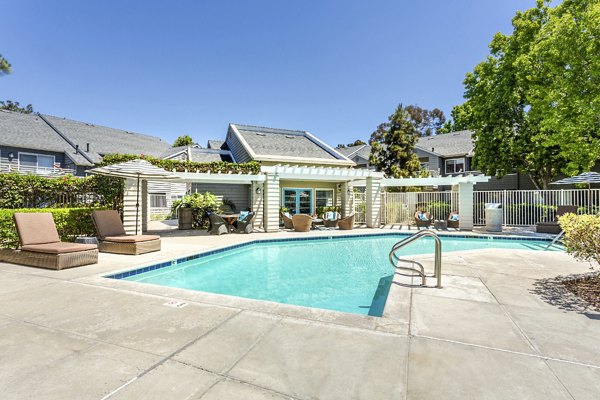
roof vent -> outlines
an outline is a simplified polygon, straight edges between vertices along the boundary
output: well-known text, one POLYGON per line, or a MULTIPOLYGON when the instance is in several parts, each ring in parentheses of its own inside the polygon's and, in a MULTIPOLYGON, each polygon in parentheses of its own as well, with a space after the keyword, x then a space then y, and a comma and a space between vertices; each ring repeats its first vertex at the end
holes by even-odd
POLYGON ((434 146, 433 148, 432 146, 431 151, 434 152, 435 150, 434 146))
POLYGON ((256 132, 256 135, 261 136, 266 136, 266 134, 262 132, 256 132))
POLYGON ((286 138, 290 139, 294 139, 294 136, 292 135, 285 135, 286 138))

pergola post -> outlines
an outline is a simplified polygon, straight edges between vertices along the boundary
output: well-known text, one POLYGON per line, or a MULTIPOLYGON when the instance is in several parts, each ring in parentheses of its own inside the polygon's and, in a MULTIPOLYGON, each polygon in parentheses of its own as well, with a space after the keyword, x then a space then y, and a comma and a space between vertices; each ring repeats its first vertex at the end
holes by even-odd
POLYGON ((458 186, 459 226, 460 230, 473 230, 473 190, 474 182, 460 182, 458 186))
POLYGON ((379 228, 381 220, 381 179, 375 179, 372 177, 367 177, 366 182, 366 219, 367 227, 372 228, 379 228))
POLYGON ((264 198, 263 202, 264 206, 264 217, 263 224, 265 232, 277 232, 279 228, 280 191, 279 175, 268 173, 266 176, 263 193, 264 193, 264 198))
MULTIPOLYGON (((136 213, 137 191, 137 179, 126 178, 124 184, 123 209, 123 222, 124 228, 127 234, 136 234, 136 213)), ((138 233, 142 233, 142 222, 143 218, 141 216, 142 210, 140 206, 140 217, 137 221, 138 226, 137 229, 138 233)), ((140 203, 141 205, 144 201, 143 197, 140 192, 140 203)))
POLYGON ((251 194, 250 192, 251 205, 251 209, 255 214, 254 227, 264 228, 264 198, 265 186, 263 182, 253 181, 250 186, 251 194))
POLYGON ((341 213, 343 217, 350 215, 352 213, 353 195, 353 191, 352 193, 353 188, 349 184, 349 182, 342 182, 340 189, 340 203, 341 213))
POLYGON ((149 208, 148 180, 143 180, 141 183, 140 205, 141 213, 141 228, 140 233, 146 232, 148 229, 148 223, 150 219, 149 208))

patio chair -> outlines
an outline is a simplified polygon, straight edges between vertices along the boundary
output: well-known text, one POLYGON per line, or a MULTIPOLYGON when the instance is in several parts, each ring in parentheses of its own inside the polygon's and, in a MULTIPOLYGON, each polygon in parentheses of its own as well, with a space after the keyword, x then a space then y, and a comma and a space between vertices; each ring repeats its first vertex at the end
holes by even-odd
POLYGON ((336 212, 327 212, 324 217, 323 222, 324 226, 327 228, 334 228, 338 226, 339 218, 339 214, 336 212))
POLYGON ((227 222, 220 216, 215 213, 210 213, 209 216, 210 225, 209 228, 209 234, 214 235, 229 234, 229 226, 227 222))
POLYGON ((430 213, 426 212, 417 211, 414 216, 415 224, 417 227, 417 229, 422 228, 429 228, 432 222, 430 213))
POLYGON ((447 220, 447 227, 450 228, 459 229, 459 214, 455 212, 451 212, 448 217, 447 220))
POLYGON ((244 233, 248 234, 253 232, 253 221, 255 217, 255 213, 253 212, 249 212, 245 217, 235 222, 235 224, 234 229, 236 233, 244 233))
POLYGON ((541 233, 558 234, 563 230, 560 226, 558 221, 558 217, 568 213, 572 213, 577 214, 578 206, 569 205, 567 206, 558 206, 557 210, 555 215, 556 217, 554 221, 540 222, 536 224, 536 233, 541 233))
POLYGON ((110 253, 130 255, 138 255, 161 250, 161 243, 160 236, 154 235, 127 235, 118 212, 115 210, 101 210, 92 212, 92 218, 98 234, 99 242, 99 251, 110 253))
POLYGON ((61 242, 58 232, 51 213, 15 213, 13 217, 19 239, 20 249, 0 249, 0 261, 24 265, 58 270, 92 264, 96 264, 98 260, 98 250, 96 244, 84 244, 61 242))
POLYGON ((283 222, 285 230, 286 229, 294 229, 293 223, 291 218, 285 213, 280 213, 280 216, 283 222))
POLYGON ((313 219, 310 215, 304 214, 296 214, 292 216, 292 221, 294 230, 298 232, 309 232, 311 228, 313 219))
POLYGON ((341 230, 351 230, 354 228, 355 220, 355 214, 351 214, 351 215, 338 219, 338 228, 341 230))

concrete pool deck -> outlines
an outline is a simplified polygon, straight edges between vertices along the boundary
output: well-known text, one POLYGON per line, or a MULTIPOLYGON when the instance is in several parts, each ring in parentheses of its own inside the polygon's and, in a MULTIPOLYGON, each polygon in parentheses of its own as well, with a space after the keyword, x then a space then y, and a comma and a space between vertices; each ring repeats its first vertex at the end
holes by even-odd
MULTIPOLYGON (((59 272, 0 263, 0 388, 3 398, 76 399, 414 399, 596 399, 600 397, 600 313, 588 310, 583 302, 567 294, 555 281, 556 276, 589 272, 588 264, 578 263, 565 253, 519 250, 480 250, 444 254, 442 271, 444 289, 410 287, 400 278, 393 287, 383 318, 368 317, 101 278, 109 273, 247 240, 325 235, 332 236, 350 232, 328 231, 303 234, 293 232, 212 237, 180 232, 163 235, 163 251, 135 257, 101 253, 99 264, 59 272), (172 307, 174 299, 185 303, 183 308, 172 307)), ((414 257, 431 269, 432 256, 414 257)), ((353 233, 381 232, 363 229, 353 233)))

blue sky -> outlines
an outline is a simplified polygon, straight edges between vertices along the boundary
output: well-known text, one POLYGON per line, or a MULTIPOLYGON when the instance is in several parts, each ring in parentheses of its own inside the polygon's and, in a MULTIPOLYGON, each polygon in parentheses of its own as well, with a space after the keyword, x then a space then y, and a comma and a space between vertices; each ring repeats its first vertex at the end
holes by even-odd
POLYGON ((333 145, 366 138, 401 102, 429 108, 440 107, 448 116, 453 105, 462 103, 463 76, 488 54, 488 45, 495 32, 511 32, 510 20, 516 11, 534 6, 534 0, 396 1, 121 1, 16 1, 0 0, 2 36, 0 53, 12 63, 14 73, 0 78, 0 98, 33 104, 36 111, 117 128, 160 136, 170 141, 182 134, 189 134, 203 146, 208 138, 223 138, 229 122, 307 130, 333 145))

